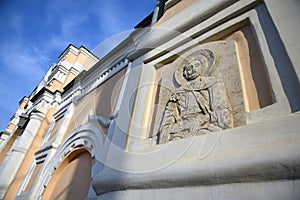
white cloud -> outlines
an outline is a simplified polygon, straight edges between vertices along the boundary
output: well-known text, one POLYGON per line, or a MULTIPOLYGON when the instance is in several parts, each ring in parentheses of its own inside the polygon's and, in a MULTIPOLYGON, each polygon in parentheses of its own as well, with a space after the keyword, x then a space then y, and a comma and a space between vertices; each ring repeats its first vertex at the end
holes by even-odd
POLYGON ((86 21, 89 18, 85 15, 81 14, 74 14, 66 18, 61 21, 61 26, 62 34, 67 38, 68 36, 72 36, 72 35, 78 26, 86 21))
MULTIPOLYGON (((47 41, 48 42, 44 44, 44 47, 46 50, 47 48, 50 53, 51 51, 52 50, 60 50, 61 52, 66 48, 69 43, 71 43, 71 40, 69 40, 63 36, 61 35, 55 34, 51 34, 53 35, 50 35, 47 41)), ((58 54, 57 56, 59 56, 58 54)), ((54 60, 53 62, 55 62, 54 60)))
MULTIPOLYGON (((132 26, 132 18, 136 15, 131 11, 135 9, 140 12, 140 8, 136 8, 136 5, 149 4, 149 1, 131 0, 112 0, 106 1, 102 0, 82 1, 67 1, 53 0, 35 4, 40 6, 37 11, 43 11, 41 16, 39 12, 31 13, 34 7, 32 1, 24 3, 25 7, 17 7, 13 0, 9 7, 1 13, 0 24, 2 28, 0 31, 0 47, 0 95, 4 97, 0 110, 16 111, 17 103, 23 95, 29 95, 33 88, 40 80, 52 62, 58 62, 54 59, 65 49, 69 43, 76 45, 83 45, 89 48, 96 46, 100 42, 102 43, 94 49, 100 52, 102 56, 110 50, 129 33, 122 33, 132 26), (128 7, 131 9, 124 9, 128 7)), ((4 120, 0 119, 0 122, 4 120)))
POLYGON ((26 78, 34 81, 39 80, 45 72, 45 66, 49 61, 48 57, 44 54, 42 50, 35 46, 18 43, 12 43, 8 44, 2 44, 0 48, 0 61, 7 71, 12 71, 10 72, 16 73, 26 79, 26 78))
POLYGON ((103 32, 104 33, 108 36, 119 33, 119 32, 124 31, 125 31, 124 28, 127 27, 127 20, 128 18, 126 10, 122 9, 122 7, 120 7, 121 3, 117 1, 113 0, 109 1, 104 1, 101 5, 98 10, 95 10, 95 13, 98 17, 97 22, 103 32))
POLYGON ((2 101, 0 105, 1 112, 0 121, 1 121, 0 126, 1 130, 3 130, 9 121, 9 117, 17 110, 18 106, 18 101, 24 96, 29 94, 33 90, 35 85, 40 81, 45 72, 45 66, 50 62, 45 53, 35 46, 31 45, 27 45, 19 43, 8 44, 1 44, 0 51, 0 63, 1 67, 0 80, 0 94, 2 98, 2 101))

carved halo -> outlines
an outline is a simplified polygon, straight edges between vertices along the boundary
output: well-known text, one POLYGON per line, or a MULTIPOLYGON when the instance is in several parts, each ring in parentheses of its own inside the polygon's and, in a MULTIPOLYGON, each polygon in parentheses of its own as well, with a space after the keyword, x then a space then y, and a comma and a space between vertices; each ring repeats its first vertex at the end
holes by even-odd
POLYGON ((189 82, 184 78, 183 74, 183 70, 184 66, 193 62, 193 61, 197 61, 197 60, 201 62, 201 59, 205 58, 207 61, 207 66, 203 69, 202 70, 203 76, 208 76, 210 75, 215 64, 215 57, 214 53, 210 50, 206 49, 202 49, 198 50, 193 52, 194 53, 183 54, 180 58, 179 62, 176 62, 177 67, 176 68, 174 75, 174 77, 176 81, 179 85, 185 85, 189 82))

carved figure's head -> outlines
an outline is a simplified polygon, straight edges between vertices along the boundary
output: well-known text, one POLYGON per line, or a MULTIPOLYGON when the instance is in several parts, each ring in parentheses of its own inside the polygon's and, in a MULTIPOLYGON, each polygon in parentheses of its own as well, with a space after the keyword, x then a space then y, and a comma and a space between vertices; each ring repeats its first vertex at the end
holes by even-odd
POLYGON ((203 75, 203 70, 207 69, 208 65, 208 61, 205 56, 201 56, 197 58, 197 59, 190 62, 183 67, 183 75, 187 81, 192 80, 193 80, 203 75))
POLYGON ((179 86, 183 86, 188 84, 194 80, 196 81, 198 77, 207 77, 211 76, 211 74, 215 65, 215 61, 216 61, 214 53, 210 50, 206 49, 203 49, 201 46, 197 48, 199 49, 193 50, 184 54, 171 64, 177 66, 171 68, 176 68, 174 75, 175 80, 176 82, 179 86))

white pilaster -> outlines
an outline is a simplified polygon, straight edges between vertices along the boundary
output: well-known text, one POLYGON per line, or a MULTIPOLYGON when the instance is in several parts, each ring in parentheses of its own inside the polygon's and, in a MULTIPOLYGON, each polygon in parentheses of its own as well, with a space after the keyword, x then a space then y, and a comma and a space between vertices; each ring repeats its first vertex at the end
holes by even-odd
POLYGON ((2 170, 0 173, 0 199, 2 199, 6 192, 6 191, 13 180, 26 154, 41 124, 41 123, 45 116, 43 113, 39 112, 33 112, 30 117, 30 120, 23 133, 16 144, 13 148, 10 156, 5 164, 5 166, 2 166, 2 170))

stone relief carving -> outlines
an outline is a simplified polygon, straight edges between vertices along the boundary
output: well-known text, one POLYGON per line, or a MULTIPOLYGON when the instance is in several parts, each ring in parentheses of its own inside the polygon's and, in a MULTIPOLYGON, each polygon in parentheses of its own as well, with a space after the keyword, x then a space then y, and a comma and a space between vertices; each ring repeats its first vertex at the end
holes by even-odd
POLYGON ((212 75, 216 61, 215 53, 207 49, 201 49, 191 54, 178 63, 177 64, 173 77, 178 87, 168 88, 171 91, 166 104, 164 110, 160 125, 157 139, 157 143, 163 143, 190 136, 195 136, 209 132, 218 131, 229 128, 233 126, 233 120, 231 107, 222 78, 212 75))

